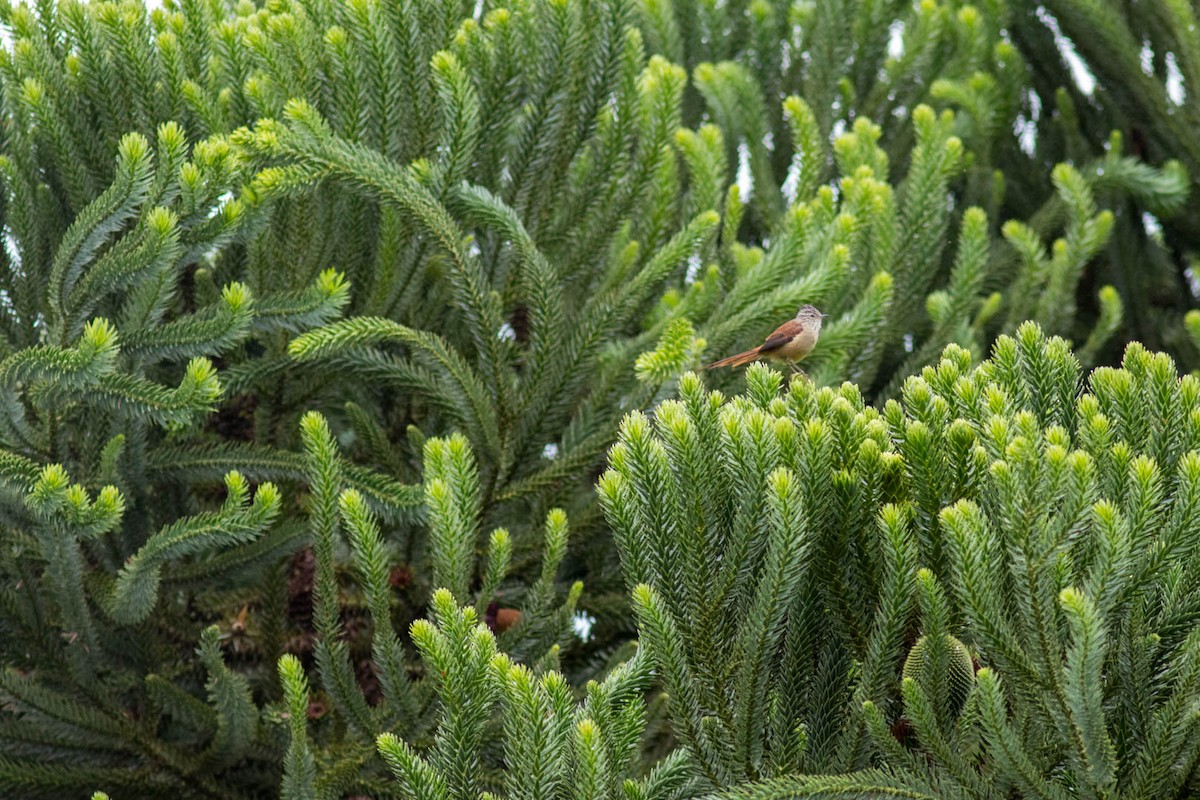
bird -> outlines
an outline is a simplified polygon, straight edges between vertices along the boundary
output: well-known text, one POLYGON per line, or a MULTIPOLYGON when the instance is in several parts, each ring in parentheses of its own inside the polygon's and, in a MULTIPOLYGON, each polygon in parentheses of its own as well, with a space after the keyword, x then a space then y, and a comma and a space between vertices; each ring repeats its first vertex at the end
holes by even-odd
POLYGON ((796 362, 805 358, 813 349, 817 343, 823 320, 828 316, 811 305, 803 305, 794 318, 785 322, 767 337, 762 345, 747 351, 724 358, 707 365, 704 369, 709 369, 727 366, 736 367, 764 358, 787 362, 793 371, 797 371, 796 362))

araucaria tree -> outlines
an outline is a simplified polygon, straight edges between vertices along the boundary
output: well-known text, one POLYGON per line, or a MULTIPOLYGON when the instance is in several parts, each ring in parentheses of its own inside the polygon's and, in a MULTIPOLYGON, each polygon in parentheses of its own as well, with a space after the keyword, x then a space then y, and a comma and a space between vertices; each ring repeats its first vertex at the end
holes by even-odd
POLYGON ((742 796, 1185 797, 1196 788, 1196 575, 1197 385, 1175 372, 1200 366, 1200 318, 1190 261, 1200 232, 1187 198, 1200 164, 1188 132, 1200 70, 1192 8, 1172 2, 1139 20, 1095 3, 687 0, 169 0, 162 4, 44 0, 0 9, 0 794, 25 799, 104 790, 115 798, 675 798, 720 791, 742 796), (790 385, 765 368, 693 374, 700 365, 754 345, 806 302, 830 314, 817 347, 790 385), (1064 33, 1092 72, 1094 92, 1067 74, 1064 33))
POLYGON ((667 693, 674 729, 707 783, 728 798, 837 797, 1003 798, 1008 797, 1184 798, 1200 790, 1200 628, 1192 612, 1200 593, 1196 531, 1200 523, 1200 380, 1179 377, 1172 360, 1131 344, 1120 369, 1099 368, 1085 381, 1067 345, 1028 324, 997 343, 991 359, 974 368, 966 351, 951 346, 937 366, 907 380, 900 400, 872 409, 853 386, 818 388, 796 376, 784 392, 780 374, 753 366, 746 394, 728 400, 691 375, 682 380, 679 398, 627 419, 598 489, 623 558, 644 647, 651 652, 667 693))

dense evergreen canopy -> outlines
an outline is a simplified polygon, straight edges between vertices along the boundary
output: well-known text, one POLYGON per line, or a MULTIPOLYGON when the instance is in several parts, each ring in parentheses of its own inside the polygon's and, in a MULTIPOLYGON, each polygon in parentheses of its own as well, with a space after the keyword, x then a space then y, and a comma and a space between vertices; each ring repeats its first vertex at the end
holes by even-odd
POLYGON ((920 0, 170 0, 152 11, 139 2, 40 1, 0 8, 0 574, 0 792, 15 798, 327 798, 878 798, 1185 798, 1200 792, 1200 381, 1197 181, 1200 177, 1200 32, 1189 0, 1120 4, 1107 0, 920 0), (802 374, 698 368, 757 344, 805 303, 830 315, 802 374))

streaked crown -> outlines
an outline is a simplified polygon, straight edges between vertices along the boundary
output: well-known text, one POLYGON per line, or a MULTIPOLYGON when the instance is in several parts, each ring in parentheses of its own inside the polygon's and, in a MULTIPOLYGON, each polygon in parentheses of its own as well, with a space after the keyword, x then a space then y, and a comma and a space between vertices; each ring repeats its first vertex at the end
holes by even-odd
POLYGON ((827 316, 821 312, 814 306, 806 304, 800 308, 796 316, 797 320, 820 320, 827 316))

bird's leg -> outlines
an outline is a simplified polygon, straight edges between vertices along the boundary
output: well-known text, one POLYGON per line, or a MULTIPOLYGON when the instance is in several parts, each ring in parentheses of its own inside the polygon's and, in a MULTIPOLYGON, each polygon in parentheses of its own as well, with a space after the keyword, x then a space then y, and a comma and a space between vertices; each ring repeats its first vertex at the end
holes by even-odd
POLYGON ((801 370, 797 365, 795 361, 788 361, 789 366, 792 374, 801 374, 801 370))

